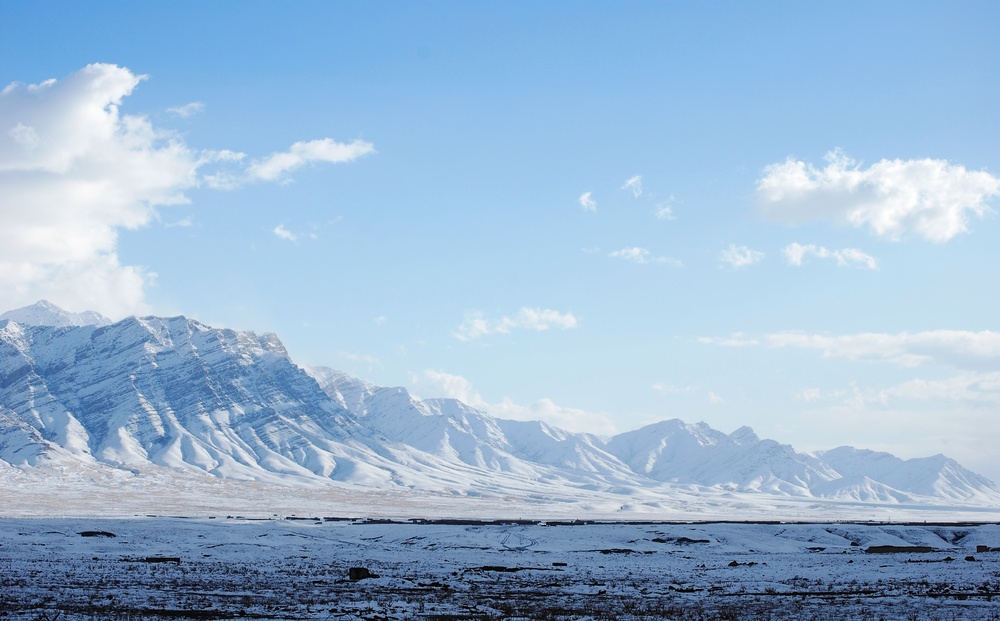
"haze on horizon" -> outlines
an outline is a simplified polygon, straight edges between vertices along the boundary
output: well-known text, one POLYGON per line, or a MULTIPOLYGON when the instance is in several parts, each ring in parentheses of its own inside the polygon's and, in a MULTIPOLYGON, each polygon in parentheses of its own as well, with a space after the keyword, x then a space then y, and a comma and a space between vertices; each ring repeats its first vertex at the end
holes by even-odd
POLYGON ((454 396, 500 417, 543 420, 571 430, 608 434, 664 419, 703 420, 727 433, 743 425, 805 451, 847 444, 912 457, 943 453, 997 481, 1000 401, 1000 299, 993 275, 1000 272, 999 42, 992 31, 1000 12, 994 3, 769 4, 549 3, 541 6, 444 3, 382 5, 185 3, 162 6, 43 2, 0 6, 0 312, 47 299, 71 311, 95 310, 116 319, 130 314, 187 315, 213 325, 276 332, 298 363, 336 367, 381 385, 405 385, 419 396, 454 396))

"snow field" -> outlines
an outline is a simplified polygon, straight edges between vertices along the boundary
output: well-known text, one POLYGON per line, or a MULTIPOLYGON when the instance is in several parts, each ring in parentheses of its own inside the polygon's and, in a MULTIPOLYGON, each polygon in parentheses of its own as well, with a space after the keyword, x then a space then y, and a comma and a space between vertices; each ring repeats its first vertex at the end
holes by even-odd
POLYGON ((316 519, 165 518, 99 519, 0 519, 0 619, 302 619, 977 619, 1000 619, 1000 551, 983 551, 983 547, 1000 549, 1000 526, 992 524, 616 523, 438 521, 429 523, 316 519), (866 553, 871 546, 927 547, 931 552, 866 553), (351 582, 348 569, 365 568, 378 577, 351 582))

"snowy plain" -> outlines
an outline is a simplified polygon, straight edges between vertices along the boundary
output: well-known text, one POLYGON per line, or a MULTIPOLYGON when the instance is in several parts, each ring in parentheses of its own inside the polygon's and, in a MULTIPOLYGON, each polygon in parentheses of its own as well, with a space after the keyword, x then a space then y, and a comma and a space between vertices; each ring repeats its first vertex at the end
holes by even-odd
POLYGON ((343 484, 276 485, 160 471, 136 473, 82 468, 49 471, 11 468, 4 473, 0 525, 0 619, 66 621, 104 619, 214 619, 489 620, 814 619, 1000 620, 1000 515, 986 508, 838 502, 780 497, 769 494, 682 492, 660 500, 597 491, 575 496, 457 496, 423 490, 381 490, 343 484), (366 569, 377 577, 350 581, 351 567, 366 569), (890 553, 868 553, 872 545, 907 548, 890 553))
POLYGON ((240 516, 109 519, 0 519, 0 619, 394 619, 1000 619, 1000 526, 955 524, 763 523, 696 523, 533 521, 431 521, 349 520, 319 515, 249 520, 240 516), (902 550, 875 554, 872 546, 898 546, 902 550))

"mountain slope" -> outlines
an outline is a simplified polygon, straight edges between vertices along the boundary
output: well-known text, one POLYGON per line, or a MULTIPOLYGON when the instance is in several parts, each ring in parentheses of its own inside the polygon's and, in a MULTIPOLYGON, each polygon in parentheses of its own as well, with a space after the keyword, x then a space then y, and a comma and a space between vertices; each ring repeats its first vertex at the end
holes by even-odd
POLYGON ((618 484, 635 478, 635 474, 616 457, 606 451, 599 440, 586 434, 573 434, 539 422, 508 421, 496 419, 485 412, 454 399, 417 399, 404 388, 380 388, 329 368, 319 367, 309 371, 331 398, 349 408, 363 424, 383 437, 450 461, 455 461, 486 471, 514 473, 543 480, 569 480, 590 484, 618 484))
POLYGON ((140 466, 147 463, 234 478, 273 478, 268 475, 316 475, 340 479, 378 460, 357 438, 365 434, 352 417, 327 399, 316 383, 291 363, 276 336, 213 329, 182 317, 166 319, 133 317, 106 327, 70 327, 22 326, 8 320, 0 325, 0 375, 3 379, 2 403, 17 419, 37 430, 41 437, 78 457, 118 466, 140 466))

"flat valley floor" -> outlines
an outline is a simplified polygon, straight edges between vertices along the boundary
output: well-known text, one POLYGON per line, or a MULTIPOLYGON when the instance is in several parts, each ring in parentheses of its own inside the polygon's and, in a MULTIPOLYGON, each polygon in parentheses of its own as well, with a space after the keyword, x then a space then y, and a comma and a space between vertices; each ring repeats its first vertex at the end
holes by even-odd
POLYGON ((174 619, 478 620, 813 619, 1000 620, 1000 525, 988 524, 762 523, 620 523, 343 520, 319 517, 278 519, 137 517, 132 519, 0 519, 0 619, 40 621, 174 619))

